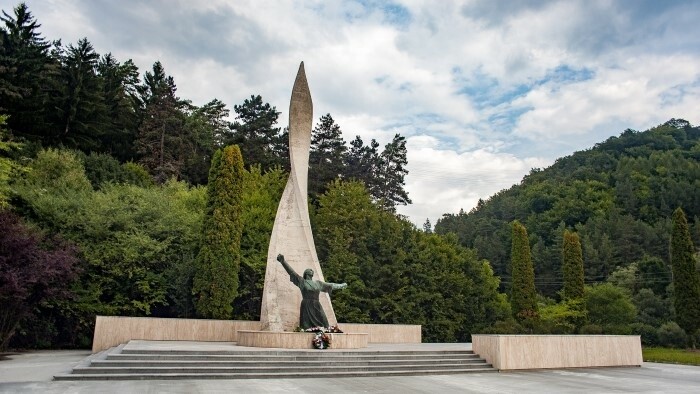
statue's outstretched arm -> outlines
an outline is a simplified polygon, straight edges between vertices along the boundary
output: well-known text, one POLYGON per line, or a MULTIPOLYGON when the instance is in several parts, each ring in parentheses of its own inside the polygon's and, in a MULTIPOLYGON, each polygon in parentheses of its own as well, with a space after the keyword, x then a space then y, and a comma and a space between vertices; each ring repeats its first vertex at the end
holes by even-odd
POLYGON ((331 286, 333 291, 334 290, 339 290, 343 289, 347 287, 347 283, 335 284, 337 283, 329 283, 331 286))
POLYGON ((301 276, 297 274, 294 270, 285 260, 283 255, 282 254, 278 254, 277 259, 282 265, 287 273, 290 275, 290 280, 296 285, 298 285, 302 280, 301 276))

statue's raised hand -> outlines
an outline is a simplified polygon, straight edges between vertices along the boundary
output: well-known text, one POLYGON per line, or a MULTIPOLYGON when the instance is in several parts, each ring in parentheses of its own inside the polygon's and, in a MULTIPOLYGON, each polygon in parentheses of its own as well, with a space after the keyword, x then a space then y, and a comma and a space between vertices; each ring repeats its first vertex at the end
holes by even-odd
POLYGON ((277 259, 277 261, 282 262, 284 261, 284 256, 282 254, 278 254, 277 259))

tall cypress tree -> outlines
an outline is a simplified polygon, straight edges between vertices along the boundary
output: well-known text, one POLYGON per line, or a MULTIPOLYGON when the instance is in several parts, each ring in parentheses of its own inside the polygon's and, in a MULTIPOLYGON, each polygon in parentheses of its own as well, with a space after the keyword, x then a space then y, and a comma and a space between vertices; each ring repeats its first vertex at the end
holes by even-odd
POLYGON ((684 211, 679 207, 674 212, 672 218, 672 229, 670 255, 670 259, 672 267, 674 291, 674 302, 677 323, 691 336, 700 328, 700 277, 696 269, 694 255, 694 247, 692 242, 686 217, 684 211))
POLYGON ((584 273, 582 251, 580 240, 577 233, 566 230, 564 232, 562 251, 562 267, 564 284, 563 289, 563 299, 574 299, 583 297, 584 289, 584 273))
POLYGON ((512 285, 511 286, 511 305, 513 314, 518 320, 523 321, 537 318, 538 312, 534 279, 534 268, 532 262, 528 237, 526 228, 517 220, 512 223, 512 241, 511 264, 512 285))
POLYGON ((204 221, 204 232, 203 243, 195 262, 197 268, 193 283, 193 293, 195 297, 197 314, 203 318, 230 319, 232 315, 232 303, 238 292, 238 277, 240 262, 240 248, 242 228, 242 207, 243 162, 240 150, 237 146, 233 145, 216 151, 212 160, 207 193, 207 209, 204 221))

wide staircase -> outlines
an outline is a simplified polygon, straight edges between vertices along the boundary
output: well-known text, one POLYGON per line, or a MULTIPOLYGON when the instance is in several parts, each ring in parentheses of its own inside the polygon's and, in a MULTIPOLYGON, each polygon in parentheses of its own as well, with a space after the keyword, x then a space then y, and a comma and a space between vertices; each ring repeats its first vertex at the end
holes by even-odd
POLYGON ((493 367, 470 350, 435 350, 428 347, 424 350, 394 350, 390 348, 364 349, 360 351, 346 350, 302 350, 256 349, 236 350, 236 346, 231 346, 231 350, 209 350, 191 349, 187 350, 143 349, 122 345, 105 351, 85 360, 68 374, 55 376, 54 380, 135 380, 168 379, 250 379, 396 376, 453 374, 497 372, 493 367))

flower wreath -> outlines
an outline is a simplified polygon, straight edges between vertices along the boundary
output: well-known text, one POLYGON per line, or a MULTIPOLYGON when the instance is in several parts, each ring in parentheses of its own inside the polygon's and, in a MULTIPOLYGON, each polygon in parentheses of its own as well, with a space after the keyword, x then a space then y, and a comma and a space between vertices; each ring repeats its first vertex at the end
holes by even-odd
POLYGON ((301 332, 312 332, 317 333, 312 340, 312 345, 317 349, 326 349, 330 347, 332 342, 332 337, 327 333, 343 333, 342 332, 337 325, 329 327, 313 327, 306 329, 301 329, 301 332))

